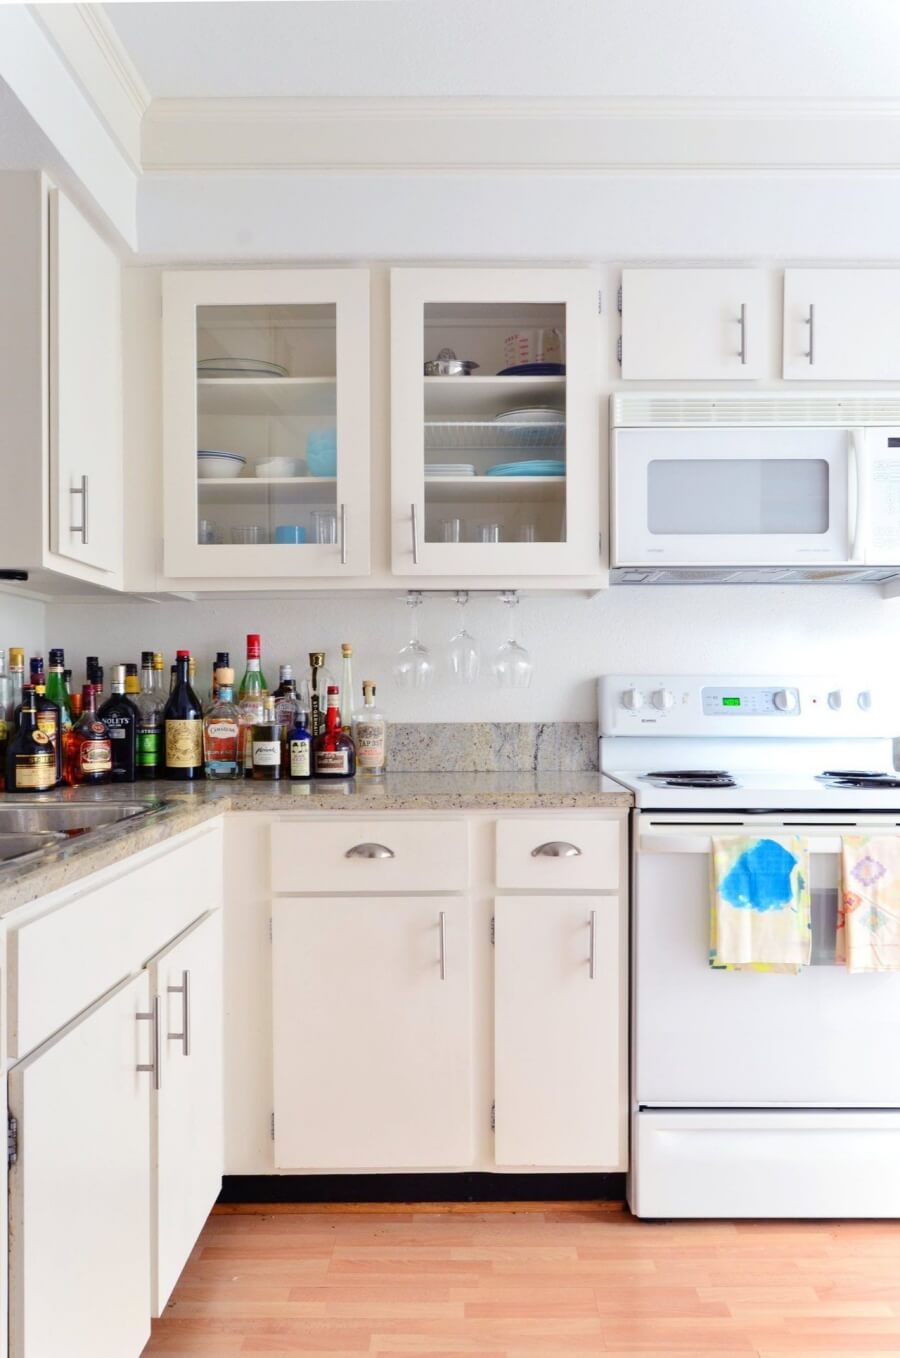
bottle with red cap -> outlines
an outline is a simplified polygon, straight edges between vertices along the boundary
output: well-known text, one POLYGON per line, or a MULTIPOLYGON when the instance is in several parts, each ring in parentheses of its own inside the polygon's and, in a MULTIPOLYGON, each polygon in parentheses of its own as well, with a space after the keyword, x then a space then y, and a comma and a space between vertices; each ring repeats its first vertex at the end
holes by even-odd
POLYGON ((261 646, 259 634, 248 634, 246 639, 247 647, 246 668, 239 687, 238 698, 241 726, 241 763, 246 776, 252 776, 252 728, 262 721, 264 714, 264 700, 268 693, 267 681, 261 669, 261 646))
POLYGON ((354 776, 356 771, 356 752, 354 740, 342 730, 340 704, 340 689, 335 683, 327 686, 327 706, 324 729, 315 737, 313 748, 314 777, 319 778, 349 778, 354 776))
POLYGON ((172 780, 191 780, 203 778, 202 710, 200 702, 189 681, 190 653, 186 650, 178 650, 176 661, 176 682, 164 708, 163 718, 165 749, 165 778, 172 780))

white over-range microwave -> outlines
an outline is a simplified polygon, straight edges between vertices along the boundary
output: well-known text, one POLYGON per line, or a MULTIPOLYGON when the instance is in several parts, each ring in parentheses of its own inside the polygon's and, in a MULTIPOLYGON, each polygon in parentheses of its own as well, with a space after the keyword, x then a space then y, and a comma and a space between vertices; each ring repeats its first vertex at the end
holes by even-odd
POLYGON ((900 578, 900 397, 889 393, 832 394, 763 392, 728 395, 641 392, 616 395, 611 400, 611 579, 614 584, 882 582, 900 578))

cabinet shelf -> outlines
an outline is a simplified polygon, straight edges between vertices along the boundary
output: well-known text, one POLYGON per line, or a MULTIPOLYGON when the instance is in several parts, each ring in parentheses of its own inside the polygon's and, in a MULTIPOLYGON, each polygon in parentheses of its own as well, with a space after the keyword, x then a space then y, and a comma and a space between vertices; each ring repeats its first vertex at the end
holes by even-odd
POLYGON ((564 446, 566 426, 564 420, 557 423, 493 421, 430 421, 425 424, 425 450, 461 451, 558 448, 564 446))
POLYGON ((336 379, 328 377, 287 378, 197 378, 197 412, 212 415, 273 415, 277 416, 300 415, 309 416, 336 415, 336 379))
POLYGON ((423 377, 427 416, 434 418, 443 416, 458 419, 461 412, 475 418, 490 418, 506 410, 519 406, 547 404, 562 404, 566 390, 566 376, 530 377, 473 375, 466 377, 423 377))
POLYGON ((464 501, 478 503, 529 503, 561 500, 565 498, 566 476, 546 477, 535 476, 515 477, 497 477, 475 476, 471 477, 426 477, 425 482, 425 503, 448 503, 464 501))
POLYGON ((322 502, 333 503, 336 497, 336 477, 257 478, 253 477, 238 477, 229 479, 216 479, 198 480, 198 501, 202 504, 260 505, 276 501, 280 503, 288 502, 309 504, 322 502))

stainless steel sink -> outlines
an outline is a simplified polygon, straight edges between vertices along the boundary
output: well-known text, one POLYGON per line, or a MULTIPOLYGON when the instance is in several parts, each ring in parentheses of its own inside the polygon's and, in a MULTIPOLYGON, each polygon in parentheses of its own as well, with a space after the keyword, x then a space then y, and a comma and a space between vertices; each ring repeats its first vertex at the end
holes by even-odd
POLYGON ((0 863, 10 862, 40 852, 49 847, 64 841, 64 837, 55 833, 0 833, 0 863))
POLYGON ((22 805, 0 802, 0 833, 11 833, 23 835, 53 832, 60 834, 74 834, 113 824, 147 814, 156 804, 109 801, 104 803, 33 803, 22 805))

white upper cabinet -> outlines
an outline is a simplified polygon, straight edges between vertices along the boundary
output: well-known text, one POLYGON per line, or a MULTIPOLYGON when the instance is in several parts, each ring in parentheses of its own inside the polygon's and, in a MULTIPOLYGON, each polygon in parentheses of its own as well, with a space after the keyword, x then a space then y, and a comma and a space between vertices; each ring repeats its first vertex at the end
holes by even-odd
POLYGON ((900 269, 796 269, 786 269, 784 279, 784 348, 783 373, 784 379, 886 381, 900 381, 900 269))
POLYGON ((622 327, 621 362, 622 378, 656 380, 745 380, 766 376, 767 318, 765 274, 760 270, 745 268, 627 268, 622 271, 622 327))
POLYGON ((50 531, 52 551, 110 573, 119 569, 122 556, 122 388, 120 267, 115 255, 58 189, 49 194, 50 293, 49 300, 50 350, 50 531))
POLYGON ((395 269, 391 275, 392 484, 392 558, 394 575, 412 582, 429 576, 486 579, 598 576, 602 565, 600 546, 600 343, 607 322, 599 316, 596 277, 585 270, 463 269, 395 269), (472 367, 464 376, 428 369, 426 365, 451 353, 472 367))
POLYGON ((121 588, 123 547, 122 322, 119 261, 113 251, 62 193, 39 174, 10 173, 0 176, 0 217, 3 223, 3 249, 0 253, 0 407, 3 411, 3 445, 0 451, 7 483, 17 492, 0 502, 0 568, 53 572, 114 589, 121 588))
POLYGON ((163 276, 164 540, 165 573, 168 577, 244 578, 362 577, 369 573, 369 275, 366 270, 175 270, 163 276))

